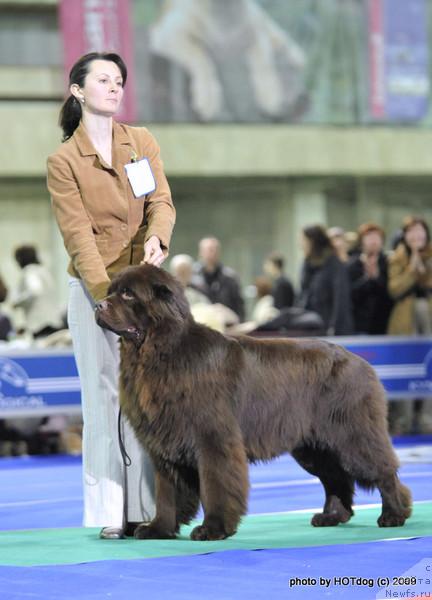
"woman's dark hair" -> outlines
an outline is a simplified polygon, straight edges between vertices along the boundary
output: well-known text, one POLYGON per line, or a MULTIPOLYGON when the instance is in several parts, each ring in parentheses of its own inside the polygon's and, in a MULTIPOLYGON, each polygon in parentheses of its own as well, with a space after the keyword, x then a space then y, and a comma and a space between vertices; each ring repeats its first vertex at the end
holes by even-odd
POLYGON ((281 253, 275 252, 273 252, 268 255, 267 260, 268 261, 272 263, 277 268, 281 271, 283 270, 284 266, 284 258, 281 253))
POLYGON ((15 258, 20 267, 23 268, 30 264, 40 264, 39 257, 38 259, 37 251, 35 247, 31 245, 23 245, 16 248, 15 253, 15 258))
POLYGON ((426 246, 430 243, 431 239, 429 226, 423 218, 414 216, 408 216, 403 220, 402 231, 402 241, 409 251, 410 250, 405 240, 406 234, 408 230, 412 227, 416 225, 420 225, 424 228, 426 235, 426 246))
MULTIPOLYGON (((112 62, 118 66, 122 76, 122 84, 124 88, 127 78, 127 69, 125 64, 119 55, 115 53, 101 52, 91 52, 81 57, 73 66, 69 75, 69 87, 73 84, 83 87, 85 79, 90 69, 90 64, 95 60, 104 60, 112 62)), ((60 111, 59 124, 63 131, 62 141, 65 141, 71 137, 78 126, 81 119, 82 113, 80 102, 71 94, 65 101, 60 111)))
POLYGON ((330 239, 324 227, 320 225, 313 225, 311 226, 307 226, 303 228, 303 233, 306 238, 310 241, 311 245, 310 258, 315 259, 321 258, 325 254, 329 252, 334 252, 334 249, 330 239))

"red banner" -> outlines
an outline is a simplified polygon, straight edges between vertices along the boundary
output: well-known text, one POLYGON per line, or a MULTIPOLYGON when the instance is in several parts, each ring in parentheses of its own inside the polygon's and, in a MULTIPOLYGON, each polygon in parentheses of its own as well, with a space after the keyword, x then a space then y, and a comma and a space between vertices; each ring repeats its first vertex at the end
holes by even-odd
POLYGON ((117 116, 120 121, 133 122, 137 119, 133 55, 132 32, 130 21, 130 13, 129 0, 61 0, 59 6, 59 13, 60 27, 63 39, 65 76, 68 83, 70 69, 79 57, 90 52, 114 52, 119 54, 127 65, 128 75, 122 106, 117 116))

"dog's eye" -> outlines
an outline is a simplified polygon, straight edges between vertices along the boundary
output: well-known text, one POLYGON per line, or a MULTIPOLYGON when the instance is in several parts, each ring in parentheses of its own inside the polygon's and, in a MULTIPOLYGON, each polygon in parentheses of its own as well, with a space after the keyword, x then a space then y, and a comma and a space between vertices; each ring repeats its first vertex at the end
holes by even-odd
POLYGON ((126 288, 124 288, 121 292, 121 298, 124 300, 133 300, 134 298, 134 296, 130 290, 126 288))

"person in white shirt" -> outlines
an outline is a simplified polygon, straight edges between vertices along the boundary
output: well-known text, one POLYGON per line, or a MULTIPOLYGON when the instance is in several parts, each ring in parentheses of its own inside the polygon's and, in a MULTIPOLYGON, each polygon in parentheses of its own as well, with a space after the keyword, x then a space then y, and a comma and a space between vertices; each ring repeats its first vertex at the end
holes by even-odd
POLYGON ((12 299, 12 307, 23 309, 25 320, 25 329, 35 338, 47 336, 63 327, 60 311, 55 300, 54 282, 48 269, 40 263, 36 248, 31 245, 23 245, 15 249, 14 256, 22 271, 17 290, 12 299))

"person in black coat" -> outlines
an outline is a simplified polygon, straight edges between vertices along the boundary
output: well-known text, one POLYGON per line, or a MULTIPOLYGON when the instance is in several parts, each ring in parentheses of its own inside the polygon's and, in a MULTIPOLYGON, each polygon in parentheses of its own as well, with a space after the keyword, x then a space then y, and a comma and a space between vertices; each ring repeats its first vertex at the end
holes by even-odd
POLYGON ((359 227, 358 232, 360 249, 360 253, 352 258, 348 265, 348 271, 351 283, 351 297, 352 301, 355 332, 358 334, 383 335, 387 333, 387 325, 393 303, 388 292, 388 271, 387 258, 383 251, 385 236, 383 229, 375 223, 365 223, 359 227))
POLYGON ((238 278, 234 270, 222 264, 220 260, 220 243, 218 239, 211 237, 203 238, 199 243, 199 262, 192 280, 192 284, 206 295, 212 303, 219 303, 225 305, 236 313, 241 321, 244 321, 245 315, 245 308, 238 278))
POLYGON ((300 305, 304 308, 318 313, 323 320, 327 335, 349 335, 353 333, 353 326, 349 280, 346 265, 339 260, 336 255, 325 229, 319 225, 305 227, 302 231, 302 244, 305 257, 302 269, 301 284, 300 305))
POLYGON ((295 295, 294 289, 292 283, 284 274, 284 257, 280 254, 273 251, 266 259, 263 266, 264 273, 272 280, 271 294, 273 298, 273 304, 276 309, 282 309, 292 307, 294 303, 295 295))

